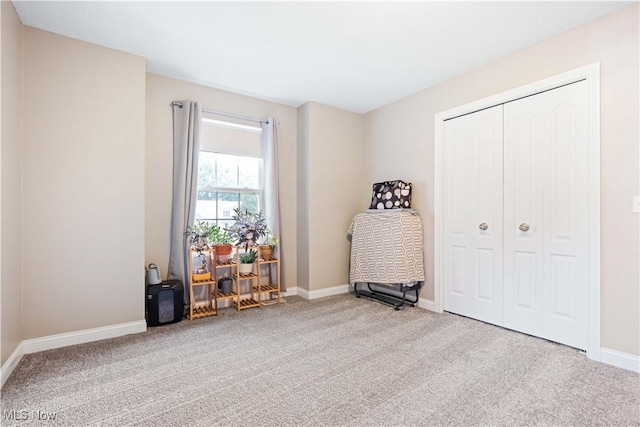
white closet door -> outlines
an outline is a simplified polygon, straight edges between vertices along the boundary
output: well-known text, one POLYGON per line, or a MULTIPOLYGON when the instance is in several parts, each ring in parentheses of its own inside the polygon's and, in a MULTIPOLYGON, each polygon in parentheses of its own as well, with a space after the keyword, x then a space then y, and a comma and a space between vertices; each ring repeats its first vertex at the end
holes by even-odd
POLYGON ((444 166, 445 270, 444 276, 445 284, 444 309, 449 311, 499 325, 502 325, 502 269, 503 197, 502 193, 503 171, 503 134, 502 105, 445 121, 444 127, 444 166))
POLYGON ((585 80, 539 94, 511 102, 504 105, 504 296, 504 326, 516 330, 579 348, 585 349, 587 344, 587 288, 588 208, 587 89, 585 80))

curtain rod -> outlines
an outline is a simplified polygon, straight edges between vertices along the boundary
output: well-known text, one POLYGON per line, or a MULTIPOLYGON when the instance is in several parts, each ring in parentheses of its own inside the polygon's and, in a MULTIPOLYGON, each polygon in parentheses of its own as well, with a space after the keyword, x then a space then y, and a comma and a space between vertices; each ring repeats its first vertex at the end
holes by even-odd
MULTIPOLYGON (((216 115, 239 119, 261 123, 269 124, 268 120, 263 120, 235 114, 222 112, 208 109, 202 108, 203 113, 216 115)), ((177 106, 182 109, 183 105, 181 102, 174 101, 170 103, 171 107, 177 106)))

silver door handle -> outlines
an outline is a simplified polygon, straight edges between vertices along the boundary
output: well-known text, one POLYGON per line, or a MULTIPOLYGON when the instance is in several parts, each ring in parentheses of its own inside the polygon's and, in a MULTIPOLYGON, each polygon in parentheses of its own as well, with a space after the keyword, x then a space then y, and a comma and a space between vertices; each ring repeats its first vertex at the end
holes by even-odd
POLYGON ((488 228, 488 224, 486 223, 482 223, 479 225, 479 229, 483 230, 487 230, 488 228))
POLYGON ((523 224, 520 224, 519 229, 524 232, 526 232, 530 229, 529 224, 525 223, 521 223, 523 224))

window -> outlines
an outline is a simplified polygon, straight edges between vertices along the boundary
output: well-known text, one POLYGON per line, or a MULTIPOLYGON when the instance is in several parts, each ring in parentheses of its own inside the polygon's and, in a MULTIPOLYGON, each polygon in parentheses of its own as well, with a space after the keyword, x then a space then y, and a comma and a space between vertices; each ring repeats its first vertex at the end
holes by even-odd
POLYGON ((263 162, 260 156, 260 129, 244 126, 236 128, 233 123, 221 122, 225 125, 220 125, 218 121, 204 119, 198 170, 198 189, 196 203, 195 219, 206 221, 224 228, 232 224, 233 210, 237 208, 258 211, 263 209, 263 162))

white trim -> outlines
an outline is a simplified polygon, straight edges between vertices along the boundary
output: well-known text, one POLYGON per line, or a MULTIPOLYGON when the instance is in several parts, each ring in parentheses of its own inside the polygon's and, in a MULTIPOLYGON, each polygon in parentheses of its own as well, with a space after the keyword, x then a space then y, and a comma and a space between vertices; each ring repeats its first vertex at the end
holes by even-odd
POLYGON ((434 310, 438 313, 443 313, 444 309, 444 294, 443 287, 444 279, 443 275, 444 271, 444 257, 443 253, 444 239, 444 226, 442 217, 444 209, 444 200, 443 189, 444 185, 443 166, 444 155, 443 140, 443 130, 444 120, 447 117, 444 112, 435 114, 434 123, 435 132, 434 149, 434 269, 433 273, 434 277, 434 310))
POLYGON ((630 354, 602 347, 600 350, 600 362, 638 373, 640 373, 640 356, 630 354))
POLYGON ((53 335, 32 339, 22 341, 23 353, 27 354, 63 347, 127 335, 146 331, 146 322, 143 320, 131 322, 65 333, 53 335))
POLYGON ((6 381, 20 361, 24 353, 23 350, 22 341, 17 347, 11 354, 2 366, 0 370, 0 388, 3 387, 6 381))
POLYGON ((589 241, 588 262, 589 266, 588 303, 588 334, 587 355, 591 360, 601 361, 601 260, 600 199, 601 195, 600 188, 600 63, 590 65, 586 76, 588 88, 588 97, 589 106, 588 115, 590 124, 589 135, 589 200, 588 210, 589 232, 589 241))
POLYGON ((219 120, 206 118, 201 118, 202 124, 217 127, 229 129, 249 132, 258 134, 262 134, 262 128, 260 127, 239 124, 226 121, 219 120))
POLYGON ((344 285, 339 285, 321 289, 309 291, 302 288, 298 288, 297 293, 300 296, 305 299, 310 300, 341 294, 348 293, 350 292, 350 287, 349 283, 344 285))
POLYGON ((3 386, 21 359, 23 355, 73 345, 113 338, 135 333, 145 332, 147 328, 145 320, 137 321, 95 328, 25 340, 20 343, 0 369, 0 388, 3 386))
POLYGON ((600 292, 601 288, 600 265, 600 62, 596 63, 554 76, 483 99, 479 100, 435 114, 434 121, 434 251, 434 311, 442 313, 444 306, 444 260, 443 251, 444 239, 443 216, 444 209, 443 178, 443 126, 445 120, 497 105, 567 84, 582 80, 587 80, 589 105, 589 178, 589 260, 588 309, 589 313, 587 355, 590 359, 600 361, 600 292))
POLYGON ((436 307, 436 302, 432 300, 429 300, 425 298, 419 298, 417 306, 420 308, 435 312, 437 312, 436 307))
POLYGON ((283 294, 281 295, 286 297, 289 296, 294 296, 298 295, 298 287, 292 287, 290 288, 280 294, 283 294))
POLYGON ((303 288, 300 288, 300 286, 297 290, 297 295, 303 298, 308 300, 310 299, 309 295, 309 291, 303 288))

